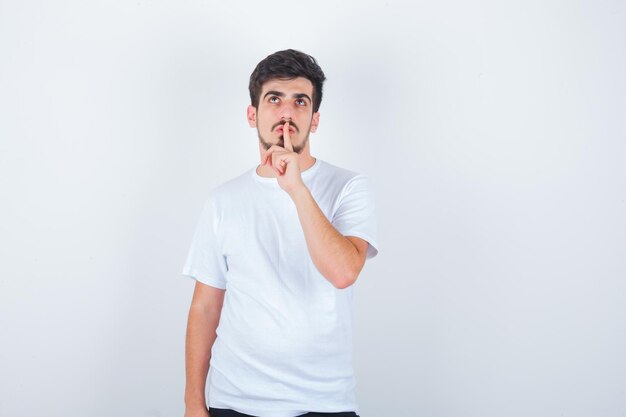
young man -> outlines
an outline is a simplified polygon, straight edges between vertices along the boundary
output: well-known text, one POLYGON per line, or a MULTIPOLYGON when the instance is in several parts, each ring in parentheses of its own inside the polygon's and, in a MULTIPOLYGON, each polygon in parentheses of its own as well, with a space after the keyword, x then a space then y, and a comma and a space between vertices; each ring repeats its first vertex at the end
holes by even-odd
POLYGON ((199 220, 183 273, 196 280, 188 321, 186 344, 186 417, 257 416, 261 417, 328 416, 356 416, 351 350, 351 286, 356 280, 366 259, 377 255, 376 226, 372 194, 366 177, 331 165, 311 156, 309 134, 317 130, 324 75, 314 58, 296 50, 286 50, 272 54, 259 63, 251 76, 249 85, 251 100, 247 113, 248 124, 258 131, 261 165, 212 190, 199 220), (207 373, 209 382, 209 410, 204 399, 207 373))

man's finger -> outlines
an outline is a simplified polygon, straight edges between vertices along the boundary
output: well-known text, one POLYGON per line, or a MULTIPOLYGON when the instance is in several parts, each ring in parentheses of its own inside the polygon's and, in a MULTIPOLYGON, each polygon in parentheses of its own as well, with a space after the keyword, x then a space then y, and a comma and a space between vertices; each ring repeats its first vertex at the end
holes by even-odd
POLYGON ((272 154, 276 157, 273 158, 272 165, 275 170, 282 176, 285 172, 290 161, 293 157, 289 153, 285 153, 283 154, 272 154))
POLYGON ((276 145, 274 145, 264 152, 262 159, 262 165, 265 165, 268 161, 271 156, 274 152, 283 152, 286 150, 285 149, 276 145))
POLYGON ((286 122, 283 127, 284 148, 289 151, 293 153, 293 146, 291 142, 289 127, 289 122, 286 122))

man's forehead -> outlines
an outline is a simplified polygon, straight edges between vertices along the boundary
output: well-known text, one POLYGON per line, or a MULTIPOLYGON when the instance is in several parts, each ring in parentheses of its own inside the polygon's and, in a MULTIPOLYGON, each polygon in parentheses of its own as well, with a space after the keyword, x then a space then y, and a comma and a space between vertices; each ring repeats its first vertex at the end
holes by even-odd
POLYGON ((311 95, 313 91, 313 86, 310 80, 303 77, 299 77, 291 79, 272 79, 265 82, 262 87, 262 95, 271 90, 276 91, 294 93, 303 93, 311 95))

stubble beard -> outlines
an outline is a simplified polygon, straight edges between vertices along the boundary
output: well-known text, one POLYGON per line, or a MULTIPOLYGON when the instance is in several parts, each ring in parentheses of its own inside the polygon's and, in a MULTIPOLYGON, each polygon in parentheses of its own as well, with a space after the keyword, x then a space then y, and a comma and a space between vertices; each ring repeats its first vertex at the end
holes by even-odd
MULTIPOLYGON (((265 150, 270 150, 271 146, 276 145, 284 148, 284 135, 280 135, 279 140, 276 144, 268 143, 261 135, 259 131, 258 133, 259 141, 265 150)), ((303 141, 300 145, 293 144, 293 149, 295 153, 301 154, 308 142, 309 138, 309 134, 307 134, 303 141)))

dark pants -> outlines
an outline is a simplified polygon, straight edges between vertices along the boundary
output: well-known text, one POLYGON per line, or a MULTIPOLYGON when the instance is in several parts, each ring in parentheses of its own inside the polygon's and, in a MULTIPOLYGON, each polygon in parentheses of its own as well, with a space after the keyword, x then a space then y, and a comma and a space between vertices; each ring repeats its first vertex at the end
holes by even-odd
MULTIPOLYGON (((237 412, 232 410, 224 409, 209 408, 210 417, 255 417, 250 415, 237 412)), ((310 412, 302 415, 302 416, 313 417, 360 417, 354 412, 325 413, 315 412, 310 412)))

